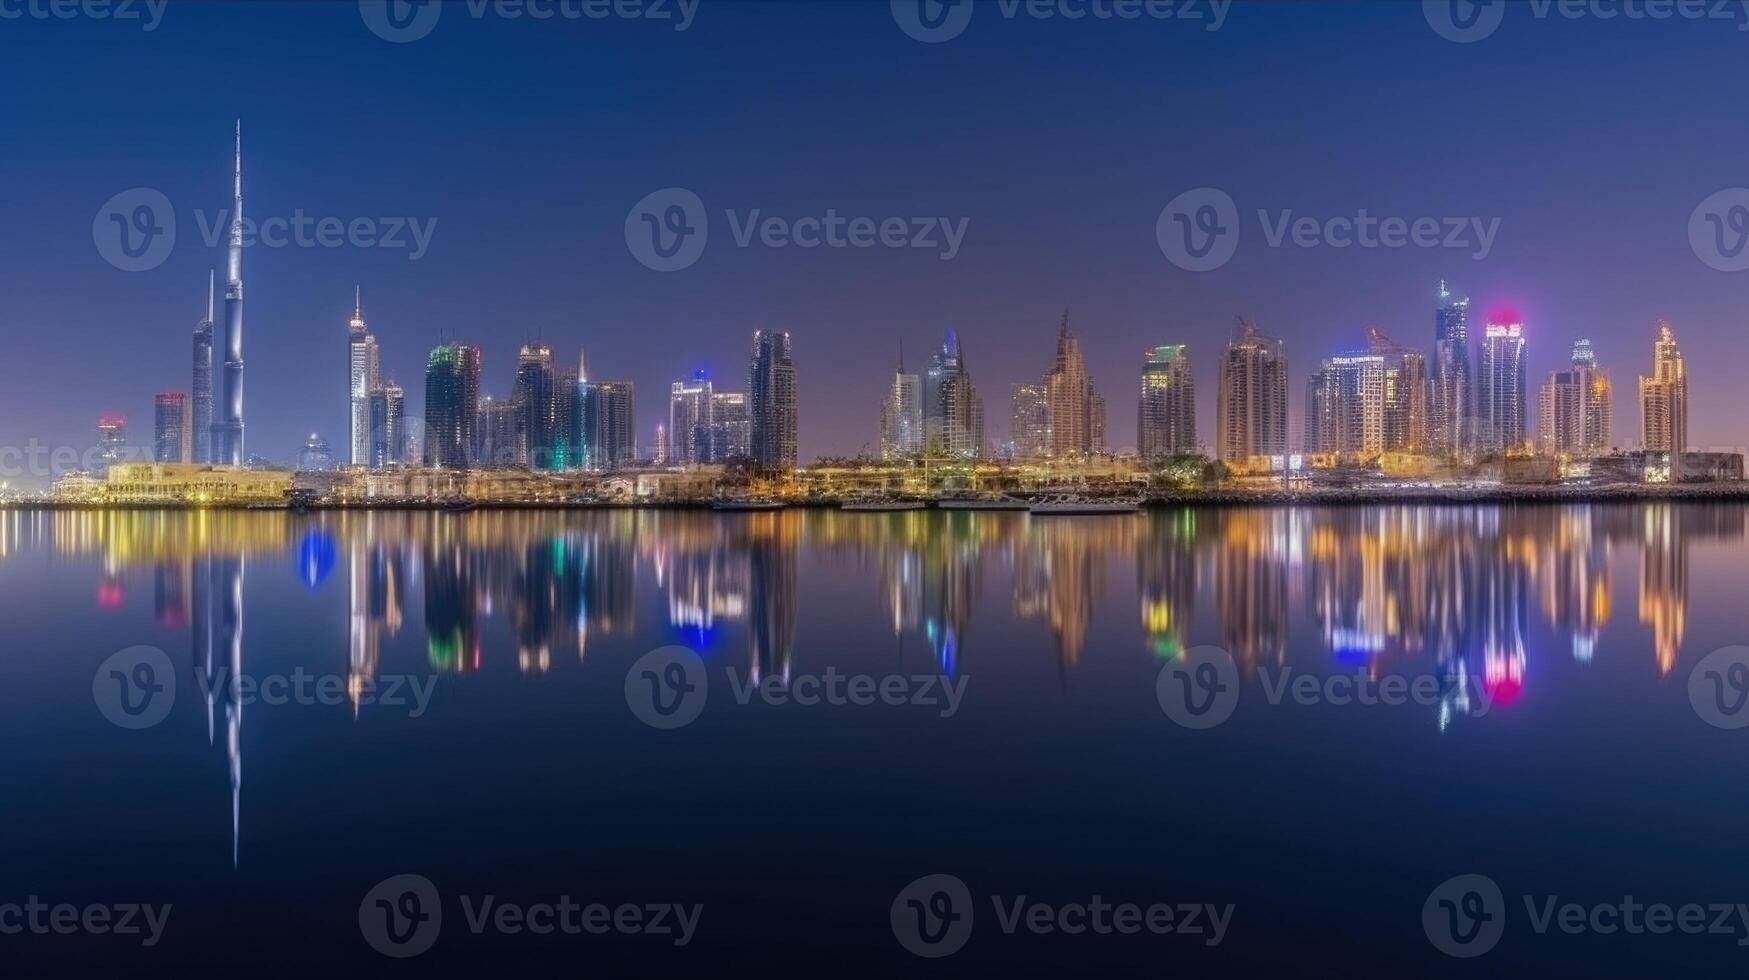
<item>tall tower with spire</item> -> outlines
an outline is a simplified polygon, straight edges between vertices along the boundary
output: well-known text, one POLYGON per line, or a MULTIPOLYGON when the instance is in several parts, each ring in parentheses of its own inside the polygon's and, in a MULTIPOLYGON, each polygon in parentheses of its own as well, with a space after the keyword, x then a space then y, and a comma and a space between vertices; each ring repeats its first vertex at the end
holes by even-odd
POLYGON ((241 467, 245 461, 244 440, 243 281, 243 210, 240 119, 235 132, 233 196, 231 212, 223 342, 223 369, 219 419, 213 425, 213 462, 241 467))
POLYGON ((881 430, 880 451, 883 460, 907 459, 920 455, 924 448, 923 402, 920 375, 905 372, 903 350, 901 341, 896 369, 892 383, 881 404, 881 430))
POLYGON ((355 286, 355 311, 348 323, 350 438, 349 445, 351 466, 369 466, 371 453, 370 402, 371 391, 379 385, 379 352, 377 343, 362 314, 361 288, 355 286))
POLYGON ((192 442, 191 462, 208 464, 212 459, 213 362, 215 273, 209 270, 209 288, 207 308, 204 319, 198 321, 194 329, 191 394, 191 416, 190 423, 192 442))

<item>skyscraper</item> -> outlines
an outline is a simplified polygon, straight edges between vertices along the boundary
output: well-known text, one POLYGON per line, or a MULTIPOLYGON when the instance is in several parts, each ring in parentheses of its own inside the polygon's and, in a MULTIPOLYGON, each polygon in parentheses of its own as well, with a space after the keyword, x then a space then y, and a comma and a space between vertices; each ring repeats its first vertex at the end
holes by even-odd
POLYGON ((789 333, 765 330, 754 333, 747 392, 748 410, 751 415, 749 456, 757 467, 767 470, 793 469, 798 461, 798 422, 796 380, 789 333))
POLYGON ((923 391, 925 444, 926 452, 975 459, 982 455, 984 442, 983 408, 964 360, 956 333, 949 328, 941 348, 932 358, 925 377, 923 391))
POLYGON ((1144 459, 1156 458, 1195 453, 1197 446, 1194 381, 1185 344, 1156 346, 1145 353, 1138 410, 1138 450, 1144 459))
POLYGON ((240 124, 239 119, 235 136, 233 198, 231 207, 223 356, 222 386, 219 417, 213 427, 213 462, 240 467, 245 463, 244 443, 243 280, 243 207, 240 124))
POLYGON ((1048 453, 1060 457, 1085 455, 1103 450, 1103 402, 1094 391, 1077 338, 1070 330, 1068 314, 1066 310, 1060 323, 1054 365, 1044 379, 1050 418, 1048 453))
POLYGON ((368 396, 369 466, 375 470, 404 464, 406 460, 407 438, 404 416, 404 391, 397 383, 391 382, 371 389, 368 396))
POLYGON ((1386 358, 1381 355, 1356 353, 1327 358, 1308 381, 1303 449, 1309 452, 1356 454, 1372 457, 1383 451, 1385 444, 1386 396, 1386 358))
POLYGON ((1242 461, 1252 456, 1285 454, 1288 447, 1287 364, 1281 340, 1259 335, 1254 321, 1242 320, 1243 336, 1229 344, 1220 363, 1217 417, 1217 454, 1220 461, 1242 461))
POLYGON ((158 393, 154 401, 154 458, 156 462, 187 463, 192 461, 191 426, 187 394, 179 391, 158 393))
POLYGON ((604 381, 590 383, 585 390, 585 456, 588 469, 611 470, 631 466, 636 460, 635 435, 634 387, 631 381, 604 381))
POLYGON ((1595 356, 1587 339, 1580 339, 1574 344, 1571 368, 1550 372, 1539 393, 1539 447, 1543 452, 1583 456, 1596 454, 1608 449, 1610 427, 1610 384, 1607 372, 1596 367, 1595 356))
POLYGON ((1526 438, 1526 376, 1523 356, 1525 339, 1522 326, 1514 315, 1491 317, 1485 328, 1476 387, 1476 424, 1475 443, 1479 449, 1498 451, 1520 449, 1526 438))
MULTIPOLYGON (((469 463, 474 406, 468 399, 470 367, 477 369, 479 362, 473 354, 477 349, 461 344, 445 344, 434 348, 428 358, 425 382, 425 435, 423 455, 424 466, 448 469, 465 469, 469 463)), ((477 373, 472 383, 477 391, 477 373)))
POLYGON ((1384 357, 1384 450, 1422 454, 1429 448, 1430 410, 1431 395, 1425 357, 1420 351, 1409 349, 1397 343, 1375 325, 1369 327, 1369 353, 1384 357))
POLYGON ((670 386, 668 462, 682 465, 710 462, 709 444, 714 404, 712 383, 701 368, 691 379, 674 381, 670 386))
POLYGON ((922 452, 924 444, 921 379, 916 373, 905 373, 902 345, 897 366, 891 383, 882 400, 880 420, 880 453, 883 460, 899 460, 915 457, 922 452))
MULTIPOLYGON (((498 468, 514 465, 517 458, 517 407, 512 400, 497 399, 487 396, 478 402, 475 418, 471 458, 473 465, 488 468, 498 468)), ((433 437, 428 418, 427 425, 427 444, 433 437)))
POLYGON ((751 445, 751 415, 745 393, 714 391, 712 395, 712 422, 710 430, 709 458, 712 463, 749 458, 751 445))
POLYGON ((377 343, 362 315, 361 289, 355 287, 355 311, 348 323, 348 350, 350 406, 350 464, 356 466, 371 466, 371 444, 370 399, 372 390, 379 386, 379 352, 377 343))
POLYGON ((513 398, 518 408, 518 464, 534 469, 551 469, 563 462, 557 443, 557 412, 558 382, 554 372, 553 352, 549 345, 537 342, 523 345, 520 351, 513 398))
POLYGON ((209 291, 206 315, 194 327, 191 396, 191 462, 208 463, 212 461, 213 360, 215 274, 209 269, 209 291))
POLYGON ((1671 480, 1680 480, 1681 454, 1688 449, 1688 405, 1685 361, 1677 345, 1671 323, 1661 319, 1657 323, 1652 375, 1639 378, 1642 419, 1642 440, 1647 451, 1670 453, 1671 480))
POLYGON ((1471 374, 1467 334, 1469 299, 1455 297, 1442 279, 1439 285, 1435 315, 1435 344, 1432 368, 1432 398, 1430 406, 1430 441, 1437 450, 1450 453, 1461 451, 1466 442, 1466 421, 1474 414, 1470 396, 1471 374))
POLYGON ((127 445, 127 418, 123 414, 107 413, 100 416, 98 422, 98 450, 94 473, 100 479, 106 477, 111 465, 127 461, 129 456, 127 445))
POLYGON ((1014 456, 1021 459, 1042 458, 1050 452, 1050 410, 1047 384, 1039 383, 1014 383, 1011 389, 1011 411, 1010 442, 1014 456))

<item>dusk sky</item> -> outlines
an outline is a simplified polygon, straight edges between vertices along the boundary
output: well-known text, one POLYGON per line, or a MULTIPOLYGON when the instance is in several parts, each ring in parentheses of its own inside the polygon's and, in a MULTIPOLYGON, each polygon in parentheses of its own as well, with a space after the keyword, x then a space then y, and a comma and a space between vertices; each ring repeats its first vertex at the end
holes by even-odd
POLYGON ((1473 298, 1472 336, 1492 309, 1516 308, 1527 326, 1530 393, 1585 335, 1615 379, 1615 443, 1638 442, 1637 375, 1649 370, 1655 318, 1671 318, 1690 368, 1692 441, 1697 448, 1749 445, 1748 272, 1716 272, 1690 247, 1689 218, 1706 197, 1749 181, 1749 11, 1728 19, 1570 19, 1515 4, 1492 37, 1460 45, 1433 30, 1420 4, 1237 3, 1215 32, 1202 20, 1036 19, 982 4, 960 37, 930 45, 906 36, 888 2, 704 2, 685 32, 672 21, 510 19, 451 3, 427 38, 397 45, 374 34, 354 2, 173 3, 157 26, 89 19, 0 19, 0 176, 7 189, 0 330, 12 345, 0 414, 0 445, 91 446, 99 412, 126 412, 134 444, 150 442, 152 394, 189 386, 189 332, 204 308, 207 269, 223 269, 224 243, 206 246, 200 229, 228 206, 232 120, 242 117, 248 216, 436 221, 426 255, 409 248, 251 247, 246 254, 247 451, 287 462, 311 430, 343 451, 347 413, 345 326, 356 282, 383 352, 383 373, 408 389, 408 415, 421 413, 425 353, 445 337, 484 347, 486 392, 508 394, 518 344, 539 336, 569 365, 587 348, 592 378, 635 381, 640 446, 666 416, 667 383, 704 366, 724 388, 744 388, 751 332, 761 327, 793 332, 803 460, 878 448, 877 410, 901 342, 913 368, 955 327, 985 403, 991 443, 1007 438, 1009 387, 1049 369, 1058 319, 1067 307, 1110 413, 1110 445, 1132 446, 1143 348, 1188 342, 1197 379, 1200 438, 1213 444, 1216 358, 1241 313, 1287 343, 1296 442, 1306 378, 1321 357, 1360 346, 1372 321, 1406 345, 1431 348, 1436 281, 1473 298), (1491 249, 1271 247, 1257 214, 1352 218, 1361 208, 1378 217, 1499 220, 1491 249), (950 261, 936 248, 738 247, 732 225, 756 209, 764 216, 965 219, 965 240, 950 261), (696 265, 670 274, 649 270, 627 250, 626 216, 645 195, 672 186, 696 192, 710 217, 709 242, 696 265), (148 272, 119 271, 95 247, 93 218, 111 196, 138 186, 162 191, 176 210, 178 237, 170 258, 148 272), (1156 219, 1176 195, 1216 187, 1236 201, 1242 232, 1232 261, 1208 273, 1175 267, 1155 240, 1156 219))

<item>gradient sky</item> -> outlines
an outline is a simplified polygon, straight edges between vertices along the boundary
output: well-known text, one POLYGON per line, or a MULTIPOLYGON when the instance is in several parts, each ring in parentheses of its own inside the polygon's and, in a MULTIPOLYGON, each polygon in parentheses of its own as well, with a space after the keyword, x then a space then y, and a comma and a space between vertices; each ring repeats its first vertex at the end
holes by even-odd
POLYGON ((1460 46, 1432 31, 1419 3, 1239 3, 1216 33, 1187 22, 1006 19, 986 5, 957 40, 928 46, 904 35, 885 2, 705 2, 689 32, 645 21, 474 20, 455 4, 427 39, 394 45, 370 33, 354 2, 175 3, 156 31, 96 20, 0 20, 0 178, 7 190, 0 325, 11 355, 0 405, 0 445, 91 445, 100 411, 130 414, 136 444, 149 441, 152 393, 188 385, 188 336, 223 248, 204 248, 193 212, 226 207, 232 118, 243 117, 250 216, 415 217, 438 222, 430 251, 254 247, 247 256, 248 450, 287 461, 310 430, 345 445, 347 320, 357 282, 384 361, 419 410, 425 352, 451 335, 484 345, 486 391, 507 393, 517 345, 539 335, 569 363, 587 347, 592 375, 637 382, 640 443, 666 415, 666 384, 700 366, 739 389, 754 328, 791 330, 798 364, 803 459, 877 446, 877 407, 901 341, 914 366, 954 326, 985 400, 992 443, 1007 435, 1008 388, 1049 368, 1058 316, 1068 307, 1111 415, 1110 443, 1132 446, 1143 348, 1187 341, 1197 375, 1201 437, 1212 443, 1216 355, 1242 313, 1288 343, 1296 435, 1305 378, 1321 356, 1362 345, 1367 322, 1423 349, 1432 345, 1434 283, 1446 277, 1482 311, 1510 305, 1524 315, 1532 389, 1582 335, 1616 376, 1616 443, 1638 438, 1634 377, 1649 368, 1654 318, 1672 318, 1692 374, 1691 438, 1698 447, 1744 445, 1747 273, 1717 273, 1695 257, 1686 234, 1691 211, 1712 192, 1749 183, 1749 35, 1738 21, 1538 20, 1517 10, 1490 39, 1460 46), (723 212, 945 217, 971 221, 961 254, 945 263, 933 251, 735 248, 723 212), (1376 215, 1499 218, 1498 239, 1485 261, 1461 251, 1266 248, 1254 211, 1350 217, 1361 207, 1376 215), (697 191, 711 213, 711 244, 696 266, 664 275, 636 263, 623 242, 625 215, 647 193, 673 185, 697 191), (1214 272, 1187 273, 1166 262, 1153 233, 1162 207, 1182 190, 1221 187, 1238 202, 1244 229, 1236 257, 1214 272), (163 191, 178 209, 179 244, 160 268, 128 274, 108 265, 93 245, 92 216, 114 193, 142 185, 163 191))

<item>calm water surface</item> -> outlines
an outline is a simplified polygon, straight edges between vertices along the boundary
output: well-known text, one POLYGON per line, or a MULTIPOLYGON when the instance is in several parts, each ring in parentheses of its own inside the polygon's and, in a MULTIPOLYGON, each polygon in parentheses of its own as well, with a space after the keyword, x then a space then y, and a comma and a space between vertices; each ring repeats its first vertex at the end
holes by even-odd
POLYGON ((935 975, 1287 969, 1317 975, 1372 971, 1740 975, 1749 957, 1736 935, 1537 935, 1522 896, 1591 902, 1749 902, 1749 733, 1710 725, 1690 696, 1690 673, 1714 649, 1749 642, 1744 506, 1651 505, 1178 510, 1130 516, 1044 519, 1009 513, 0 513, 0 574, 10 638, 0 665, 0 732, 7 746, 0 902, 173 903, 157 947, 114 936, 0 936, 6 961, 35 966, 72 957, 131 972, 310 967, 414 973, 456 963, 668 976, 694 970, 935 975), (459 899, 702 904, 695 936, 474 934, 459 899), (1225 937, 1004 933, 994 901, 1087 902, 1233 904, 1225 937), (1493 878, 1509 905, 1500 946, 1473 963, 1445 957, 1428 942, 1421 911, 1435 885, 1466 872, 1493 878), (360 903, 381 880, 423 874, 444 896, 442 932, 430 954, 403 962, 380 957, 361 936, 360 903), (975 898, 971 939, 951 958, 920 960, 899 943, 889 913, 902 888, 925 874, 954 874, 975 898), (671 645, 697 651, 709 683, 699 714, 682 728, 654 729, 633 711, 646 652, 671 645), (169 713, 147 728, 115 725, 101 664, 140 645, 161 651, 174 669, 169 713), (1239 695, 1225 723, 1194 730, 1169 711, 1179 670, 1210 657, 1209 646, 1230 655, 1239 695), (846 675, 888 680, 937 704, 795 704, 811 683, 846 675), (1390 678, 1412 692, 1397 703, 1332 703, 1390 678), (308 698, 267 696, 273 680, 311 679, 308 698))

